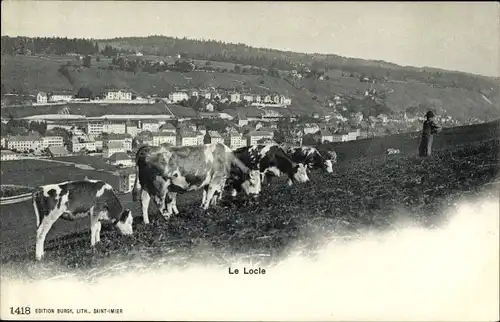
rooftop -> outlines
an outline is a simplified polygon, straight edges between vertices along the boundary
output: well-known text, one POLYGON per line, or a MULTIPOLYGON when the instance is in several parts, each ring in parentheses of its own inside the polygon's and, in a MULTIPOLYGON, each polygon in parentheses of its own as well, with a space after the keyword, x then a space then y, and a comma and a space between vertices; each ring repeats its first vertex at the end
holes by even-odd
POLYGON ((68 154, 68 152, 65 147, 61 146, 50 146, 48 149, 50 154, 55 155, 64 155, 68 154))
POLYGON ((124 149, 123 144, 118 142, 111 142, 107 144, 107 149, 124 149))
POLYGON ((132 158, 129 155, 123 152, 117 152, 110 156, 109 159, 111 161, 116 161, 129 160, 132 158))

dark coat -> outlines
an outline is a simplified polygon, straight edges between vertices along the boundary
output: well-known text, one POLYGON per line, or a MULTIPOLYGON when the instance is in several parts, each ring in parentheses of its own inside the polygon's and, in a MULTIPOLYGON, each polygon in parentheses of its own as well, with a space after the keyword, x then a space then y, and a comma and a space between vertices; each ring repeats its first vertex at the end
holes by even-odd
POLYGON ((431 151, 433 140, 433 134, 437 133, 439 131, 440 127, 432 120, 427 120, 423 122, 423 127, 422 134, 419 149, 419 156, 422 157, 430 156, 431 155, 431 151))

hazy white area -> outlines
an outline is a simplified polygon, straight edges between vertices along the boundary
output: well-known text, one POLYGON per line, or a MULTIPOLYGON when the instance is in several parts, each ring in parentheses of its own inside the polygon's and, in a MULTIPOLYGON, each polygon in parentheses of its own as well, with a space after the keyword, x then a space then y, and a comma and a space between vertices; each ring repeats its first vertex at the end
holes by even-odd
POLYGON ((29 305, 33 308, 123 308, 124 315, 31 315, 30 318, 70 319, 205 320, 372 320, 494 321, 499 319, 499 200, 491 197, 459 204, 457 209, 449 212, 447 226, 430 230, 416 227, 408 227, 382 234, 369 234, 358 241, 343 243, 325 236, 325 246, 317 260, 313 261, 295 253, 274 266, 264 267, 267 271, 265 275, 241 275, 245 263, 234 263, 231 267, 240 269, 240 275, 229 275, 227 266, 222 267, 192 264, 189 269, 177 270, 165 268, 143 273, 133 272, 104 278, 93 284, 67 279, 36 281, 2 280, 1 317, 5 318, 10 306, 29 305))

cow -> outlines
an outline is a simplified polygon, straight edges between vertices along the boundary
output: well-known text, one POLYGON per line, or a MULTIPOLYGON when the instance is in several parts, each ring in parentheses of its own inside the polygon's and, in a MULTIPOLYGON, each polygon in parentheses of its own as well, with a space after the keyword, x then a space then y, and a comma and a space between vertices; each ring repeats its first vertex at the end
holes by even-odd
POLYGON ((292 161, 298 163, 302 163, 309 169, 322 169, 328 173, 333 173, 333 164, 336 163, 336 154, 334 159, 331 158, 331 154, 324 158, 321 154, 316 148, 307 146, 303 146, 299 147, 295 146, 291 146, 287 147, 283 146, 283 148, 287 154, 291 157, 292 161))
POLYGON ((387 154, 389 155, 400 154, 400 150, 398 149, 390 148, 388 149, 387 150, 387 154))
POLYGON ((37 188, 32 195, 32 199, 34 210, 36 217, 36 259, 41 260, 44 255, 44 244, 47 233, 55 222, 60 218, 71 221, 90 215, 91 229, 91 246, 94 247, 96 243, 100 242, 101 221, 109 221, 115 224, 121 234, 126 235, 134 234, 132 226, 133 219, 131 211, 123 208, 111 185, 103 181, 93 180, 87 178, 81 181, 70 181, 54 184, 44 185, 37 188))
MULTIPOLYGON (((309 178, 304 164, 293 162, 281 147, 277 144, 259 144, 255 145, 238 148, 234 152, 235 156, 249 168, 260 172, 262 183, 266 177, 268 185, 273 175, 278 177, 284 172, 288 177, 288 185, 292 185, 294 181, 302 183, 309 181, 309 178)), ((231 176, 228 186, 231 191, 232 197, 236 196, 241 189, 241 181, 234 180, 234 176, 231 176)))
POLYGON ((247 195, 259 195, 261 187, 260 175, 258 171, 251 170, 235 157, 232 150, 227 146, 221 143, 211 143, 194 146, 179 146, 163 147, 143 146, 136 152, 136 176, 132 196, 133 201, 140 199, 143 218, 145 224, 149 224, 148 210, 151 197, 162 215, 167 219, 173 214, 179 214, 176 203, 176 194, 188 191, 203 189, 203 196, 201 206, 206 211, 210 205, 216 204, 221 195, 231 168, 236 167, 241 171, 244 182, 243 189, 247 195))

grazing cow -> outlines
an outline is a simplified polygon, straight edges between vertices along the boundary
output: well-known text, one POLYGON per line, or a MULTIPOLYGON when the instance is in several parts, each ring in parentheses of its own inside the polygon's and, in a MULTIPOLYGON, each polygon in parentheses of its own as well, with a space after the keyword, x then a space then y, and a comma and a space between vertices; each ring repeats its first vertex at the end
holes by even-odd
MULTIPOLYGON (((288 184, 291 185, 295 182, 303 183, 309 180, 306 168, 302 163, 293 162, 281 147, 276 144, 257 144, 259 145, 248 146, 239 148, 234 151, 235 156, 247 166, 251 169, 260 171, 261 177, 263 182, 265 176, 270 182, 271 177, 274 176, 280 177, 281 173, 285 173, 289 177, 288 184)), ((239 181, 232 180, 228 186, 232 190, 231 195, 235 197, 241 189, 239 181)), ((230 179, 234 179, 232 175, 230 179)))
POLYGON ((136 177, 132 195, 133 200, 137 201, 140 193, 142 212, 144 223, 149 224, 148 214, 149 204, 151 197, 162 215, 167 219, 173 214, 179 214, 176 203, 176 194, 196 190, 203 188, 202 208, 206 210, 210 204, 215 204, 222 193, 228 176, 232 167, 237 167, 241 172, 244 183, 243 189, 247 195, 255 195, 260 193, 261 183, 258 171, 252 171, 236 158, 230 148, 220 142, 195 146, 183 146, 159 147, 143 146, 136 153, 136 177))
POLYGON ((400 150, 398 149, 389 148, 388 150, 387 148, 387 154, 389 155, 400 154, 400 150))
POLYGON ((41 186, 33 193, 32 200, 37 222, 36 260, 41 260, 44 254, 44 242, 48 232, 56 220, 60 218, 70 221, 90 215, 91 225, 91 247, 100 241, 101 220, 112 221, 123 235, 129 235, 133 233, 132 224, 133 218, 130 210, 124 209, 114 192, 112 186, 103 181, 91 180, 86 178, 82 181, 70 181, 56 184, 52 184, 41 186))
POLYGON ((333 163, 336 163, 336 154, 334 160, 327 157, 323 157, 317 149, 313 147, 304 146, 300 147, 293 146, 291 147, 283 147, 283 148, 291 158, 293 162, 302 163, 309 169, 322 169, 328 173, 333 173, 333 163))

